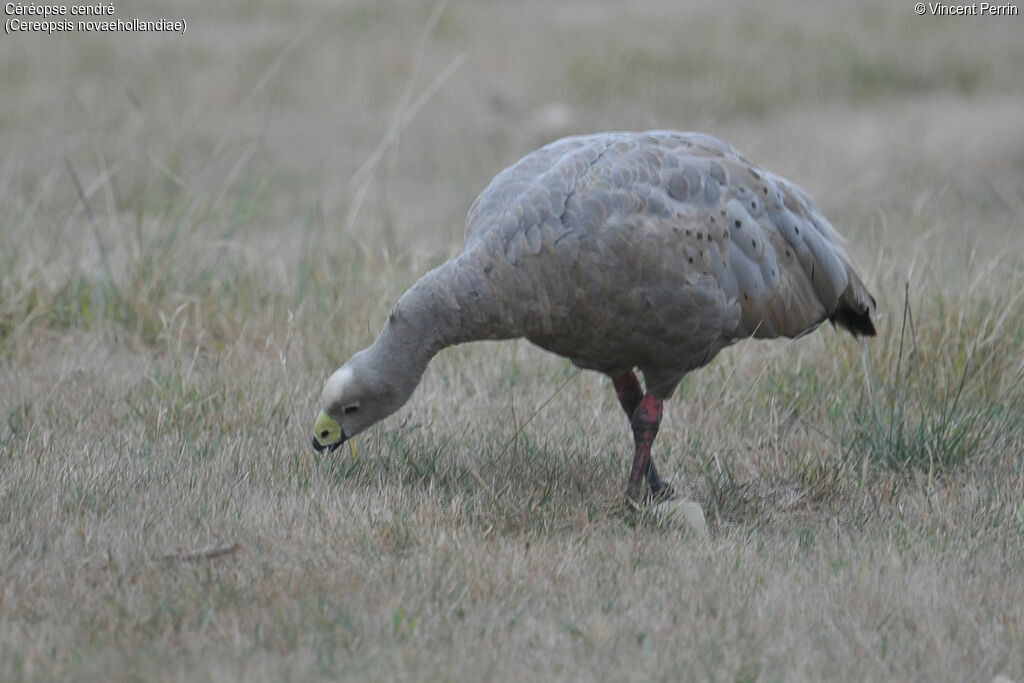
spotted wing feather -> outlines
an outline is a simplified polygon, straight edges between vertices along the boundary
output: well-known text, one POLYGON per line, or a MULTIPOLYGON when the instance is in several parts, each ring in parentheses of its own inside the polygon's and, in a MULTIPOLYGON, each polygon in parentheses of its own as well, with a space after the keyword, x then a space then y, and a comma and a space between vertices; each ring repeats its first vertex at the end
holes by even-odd
POLYGON ((874 301, 854 271, 835 231, 803 189, 755 166, 726 144, 706 134, 654 131, 645 133, 613 133, 567 138, 542 148, 498 175, 471 208, 467 221, 466 267, 487 273, 478 285, 495 307, 477 321, 482 337, 522 336, 587 367, 610 373, 639 366, 655 390, 671 391, 684 373, 709 361, 720 349, 742 337, 800 336, 829 318, 857 334, 873 334, 874 301))

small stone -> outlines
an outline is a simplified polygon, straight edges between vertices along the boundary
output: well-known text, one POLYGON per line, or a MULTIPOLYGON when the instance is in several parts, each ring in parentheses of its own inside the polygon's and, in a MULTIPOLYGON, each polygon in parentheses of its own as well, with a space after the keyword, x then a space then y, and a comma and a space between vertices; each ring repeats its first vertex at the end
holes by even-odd
POLYGON ((696 502, 690 500, 676 499, 671 499, 654 505, 653 514, 659 519, 682 528, 688 528, 701 538, 708 538, 708 532, 705 517, 701 506, 696 502))

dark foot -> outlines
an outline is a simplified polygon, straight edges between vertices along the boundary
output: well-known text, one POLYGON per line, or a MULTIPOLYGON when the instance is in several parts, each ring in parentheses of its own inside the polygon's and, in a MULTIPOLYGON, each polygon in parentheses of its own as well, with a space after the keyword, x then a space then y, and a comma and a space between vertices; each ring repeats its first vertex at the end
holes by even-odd
POLYGON ((653 505, 673 499, 676 495, 674 489, 668 484, 663 483, 658 489, 649 488, 643 484, 630 484, 625 495, 627 505, 637 509, 642 506, 653 505))
POLYGON ((627 488, 625 495, 625 500, 627 507, 631 506, 637 508, 645 504, 648 498, 649 492, 644 484, 640 483, 636 484, 631 483, 627 488))
POLYGON ((675 495, 671 486, 666 482, 660 478, 652 457, 649 461, 646 478, 650 489, 651 499, 656 502, 660 502, 671 498, 675 495))
POLYGON ((669 484, 662 483, 662 485, 656 489, 652 487, 650 491, 649 502, 655 504, 670 500, 676 497, 675 491, 669 484))

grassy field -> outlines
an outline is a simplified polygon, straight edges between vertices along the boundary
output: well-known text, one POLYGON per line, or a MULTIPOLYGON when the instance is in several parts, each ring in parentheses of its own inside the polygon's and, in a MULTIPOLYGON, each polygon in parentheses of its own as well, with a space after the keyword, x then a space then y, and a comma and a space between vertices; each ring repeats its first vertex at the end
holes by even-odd
POLYGON ((726 14, 718 5, 655 0, 493 3, 375 0, 295 4, 186 2, 116 4, 117 18, 187 18, 186 34, 8 34, 0 38, 0 659, 1 680, 959 680, 1024 679, 1024 48, 1022 17, 917 17, 910 2, 741 4, 726 14), (660 519, 620 510, 632 443, 609 382, 522 342, 471 344, 441 353, 406 408, 332 455, 317 456, 307 447, 322 382, 345 358, 371 341, 394 301, 421 273, 460 251, 465 211, 493 175, 534 147, 566 133, 656 127, 709 131, 809 190, 843 234, 879 304, 878 338, 860 342, 829 327, 799 341, 740 343, 685 381, 667 409, 655 453, 661 470, 705 510, 711 536, 704 540, 660 519))

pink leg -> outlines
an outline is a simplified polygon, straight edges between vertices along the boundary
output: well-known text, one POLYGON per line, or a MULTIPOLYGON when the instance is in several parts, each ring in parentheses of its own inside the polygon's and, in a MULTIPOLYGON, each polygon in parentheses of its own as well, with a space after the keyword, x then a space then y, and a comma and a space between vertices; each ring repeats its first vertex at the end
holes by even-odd
POLYGON ((635 444, 634 460, 630 475, 627 496, 635 502, 641 502, 645 497, 643 482, 646 478, 652 498, 659 498, 671 496, 671 489, 659 476, 651 455, 651 449, 660 424, 663 408, 663 401, 651 395, 644 395, 634 372, 630 371, 612 379, 622 408, 630 418, 635 444))
POLYGON ((631 418, 636 409, 639 405, 644 395, 643 391, 635 374, 631 370, 613 378, 613 383, 618 399, 628 418, 631 418))

